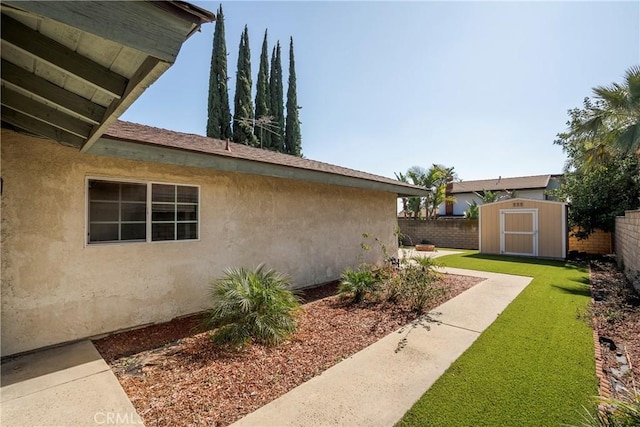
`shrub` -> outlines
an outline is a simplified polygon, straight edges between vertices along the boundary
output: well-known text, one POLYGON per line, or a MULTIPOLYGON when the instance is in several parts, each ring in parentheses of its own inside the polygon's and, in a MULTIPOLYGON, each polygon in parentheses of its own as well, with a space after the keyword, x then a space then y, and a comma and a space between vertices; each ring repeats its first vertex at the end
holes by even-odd
POLYGON ((400 274, 403 285, 403 299, 407 301, 411 309, 419 313, 423 313, 428 303, 443 293, 443 289, 432 285, 439 279, 439 274, 436 270, 437 264, 433 259, 424 257, 416 257, 412 259, 413 263, 409 263, 401 270, 400 274))
POLYGON ((425 257, 416 257, 409 260, 403 260, 403 267, 395 274, 387 276, 383 283, 384 293, 384 297, 388 302, 395 303, 406 303, 413 310, 419 313, 423 313, 428 303, 445 291, 433 285, 440 277, 439 273, 436 270, 438 263, 431 258, 425 257))
POLYGON ((225 271, 225 275, 212 283, 211 291, 212 303, 206 317, 205 323, 208 328, 216 328, 212 335, 214 343, 238 348, 248 344, 252 339, 261 344, 270 345, 278 345, 296 330, 295 314, 300 304, 299 298, 289 289, 289 278, 281 273, 268 269, 262 264, 252 271, 241 268, 230 268, 225 271))
POLYGON ((640 426, 640 392, 632 391, 618 399, 599 399, 605 406, 598 409, 595 415, 585 409, 585 413, 582 414, 583 420, 580 426, 587 427, 635 427, 640 426))
POLYGON ((434 258, 428 257, 417 256, 409 259, 419 266, 422 270, 426 272, 431 273, 437 277, 436 269, 441 266, 434 258))
POLYGON ((341 277, 341 282, 338 289, 338 294, 342 297, 351 298, 353 303, 361 302, 367 294, 372 294, 378 290, 379 283, 373 271, 366 266, 362 266, 356 270, 348 269, 344 271, 341 277))

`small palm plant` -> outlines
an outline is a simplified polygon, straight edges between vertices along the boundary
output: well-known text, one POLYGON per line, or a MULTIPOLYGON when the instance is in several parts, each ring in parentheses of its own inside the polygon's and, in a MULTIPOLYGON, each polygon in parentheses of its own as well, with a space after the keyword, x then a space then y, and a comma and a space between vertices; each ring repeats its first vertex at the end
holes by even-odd
POLYGON ((606 409, 602 410, 597 410, 595 415, 586 409, 582 415, 583 421, 580 425, 582 427, 635 427, 640 426, 640 392, 632 391, 618 399, 605 399, 599 398, 600 402, 606 405, 606 409))
POLYGON ((230 268, 225 271, 225 276, 214 281, 211 288, 212 303, 204 322, 208 328, 216 328, 211 337, 215 343, 219 345, 241 348, 252 340, 260 344, 271 345, 278 345, 297 329, 295 315, 300 305, 300 300, 289 288, 290 279, 277 271, 266 269, 262 263, 252 271, 241 268, 230 268))
POLYGON ((338 294, 343 297, 351 297, 353 303, 358 303, 362 301, 367 294, 371 294, 378 290, 379 282, 374 273, 368 268, 362 267, 356 270, 353 270, 349 268, 343 272, 338 290, 338 294))

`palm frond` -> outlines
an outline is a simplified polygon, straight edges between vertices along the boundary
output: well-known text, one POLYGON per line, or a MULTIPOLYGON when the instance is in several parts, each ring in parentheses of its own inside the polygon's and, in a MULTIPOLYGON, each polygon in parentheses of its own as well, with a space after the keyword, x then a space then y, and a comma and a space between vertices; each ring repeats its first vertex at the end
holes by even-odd
POLYGON ((640 65, 634 65, 627 70, 625 74, 625 80, 627 84, 628 88, 628 92, 630 97, 632 101, 632 105, 637 107, 640 102, 640 65))
POLYGON ((204 323, 210 328, 216 328, 211 339, 217 344, 241 348, 252 339, 262 344, 273 345, 280 343, 296 329, 295 314, 299 308, 300 300, 289 288, 289 277, 274 270, 265 269, 264 263, 252 270, 241 268, 227 268, 223 277, 214 281, 211 288, 211 304, 204 323))
POLYGON ((621 152, 623 155, 627 153, 632 153, 637 155, 640 150, 640 122, 628 126, 621 131, 617 136, 614 141, 614 148, 621 152))

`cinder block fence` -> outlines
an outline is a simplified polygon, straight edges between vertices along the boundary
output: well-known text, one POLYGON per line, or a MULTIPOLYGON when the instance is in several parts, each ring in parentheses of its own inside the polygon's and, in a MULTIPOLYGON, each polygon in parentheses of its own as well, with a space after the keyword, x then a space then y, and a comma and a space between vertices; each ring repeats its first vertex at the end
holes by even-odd
POLYGON ((421 243, 422 239, 427 240, 438 247, 465 249, 478 249, 478 243, 479 233, 477 220, 455 219, 422 220, 418 219, 405 219, 399 218, 398 221, 399 228, 407 243, 412 244, 421 243))
POLYGON ((569 239, 569 251, 573 251, 584 252, 589 254, 600 255, 609 254, 613 253, 612 238, 611 233, 600 230, 596 230, 586 239, 581 240, 574 236, 570 232, 569 239))
POLYGON ((624 270, 627 276, 637 290, 640 291, 640 210, 626 211, 625 216, 617 217, 616 220, 615 243, 615 250, 617 257, 619 266, 624 270))

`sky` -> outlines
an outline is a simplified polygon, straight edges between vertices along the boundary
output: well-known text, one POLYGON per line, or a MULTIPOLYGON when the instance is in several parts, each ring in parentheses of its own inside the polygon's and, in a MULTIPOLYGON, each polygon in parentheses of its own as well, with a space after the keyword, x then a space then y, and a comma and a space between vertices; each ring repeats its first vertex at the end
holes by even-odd
MULTIPOLYGON (((277 40, 281 44, 285 95, 288 87, 289 37, 293 37, 303 156, 312 159, 393 178, 395 174, 416 165, 428 168, 433 162, 454 168, 461 180, 561 173, 566 158, 559 146, 553 144, 556 134, 565 130, 569 109, 581 106, 593 87, 621 81, 629 66, 640 64, 640 1, 552 1, 540 2, 502 1, 445 2, 337 1, 331 2, 282 1, 223 1, 230 82, 230 103, 233 108, 238 46, 244 25, 249 28, 254 94, 263 34, 268 29, 269 54, 277 40)), ((184 43, 175 64, 140 96, 121 119, 178 131, 205 135, 209 75, 214 24, 207 24, 184 43)), ((192 1, 196 4, 215 13, 220 2, 192 1)))

